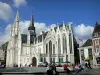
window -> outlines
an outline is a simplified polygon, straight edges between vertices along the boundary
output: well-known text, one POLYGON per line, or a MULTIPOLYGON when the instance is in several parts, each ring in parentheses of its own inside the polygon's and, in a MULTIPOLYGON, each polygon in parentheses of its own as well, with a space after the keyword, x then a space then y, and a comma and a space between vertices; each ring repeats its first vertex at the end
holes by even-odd
POLYGON ((44 62, 46 62, 46 58, 44 56, 44 62))
POLYGON ((46 55, 48 52, 48 44, 46 44, 46 55))
POLYGON ((50 39, 49 44, 49 53, 52 54, 52 41, 50 39))
POLYGON ((82 48, 81 53, 81 59, 84 60, 84 50, 82 48))
POLYGON ((41 56, 40 58, 40 62, 43 62, 43 58, 41 56))
POLYGON ((60 36, 58 34, 58 54, 61 54, 61 47, 60 40, 60 36))
POLYGON ((68 55, 66 55, 66 61, 68 61, 68 55))
POLYGON ((55 44, 53 44, 53 54, 55 54, 55 44))
POLYGON ((55 58, 53 58, 53 62, 55 62, 55 58))
POLYGON ((72 41, 71 32, 69 35, 69 43, 70 49, 70 53, 72 53, 72 41))
POLYGON ((88 49, 89 57, 90 60, 94 59, 93 58, 92 53, 92 49, 88 49))
POLYGON ((59 62, 63 62, 63 58, 59 58, 59 62))
POLYGON ((100 64, 100 57, 98 57, 96 58, 97 64, 100 64))
POLYGON ((96 53, 100 52, 98 47, 97 49, 96 47, 96 53))
POLYGON ((100 37, 100 32, 98 34, 100 37))
POLYGON ((95 41, 96 45, 99 45, 99 40, 97 38, 95 41))
POLYGON ((63 53, 67 53, 67 47, 66 36, 67 35, 63 34, 63 53))

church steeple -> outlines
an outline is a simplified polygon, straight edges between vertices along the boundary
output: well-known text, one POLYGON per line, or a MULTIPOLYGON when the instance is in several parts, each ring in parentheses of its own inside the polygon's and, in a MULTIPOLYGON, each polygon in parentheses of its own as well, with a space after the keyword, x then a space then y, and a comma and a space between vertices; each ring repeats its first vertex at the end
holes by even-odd
POLYGON ((17 22, 19 21, 19 10, 17 10, 16 16, 14 21, 17 22))
POLYGON ((34 22, 33 14, 32 14, 30 22, 28 29, 28 30, 30 34, 30 35, 35 37, 36 35, 35 31, 34 22))
POLYGON ((28 29, 29 30, 35 30, 34 23, 33 14, 32 14, 30 22, 28 29))
POLYGON ((32 14, 30 22, 28 29, 28 33, 27 38, 28 36, 27 40, 27 44, 32 44, 33 42, 33 40, 36 36, 35 28, 34 25, 33 14, 32 14))
POLYGON ((14 22, 11 26, 11 37, 15 36, 16 34, 17 36, 20 31, 19 26, 19 10, 17 10, 16 17, 15 16, 14 22))

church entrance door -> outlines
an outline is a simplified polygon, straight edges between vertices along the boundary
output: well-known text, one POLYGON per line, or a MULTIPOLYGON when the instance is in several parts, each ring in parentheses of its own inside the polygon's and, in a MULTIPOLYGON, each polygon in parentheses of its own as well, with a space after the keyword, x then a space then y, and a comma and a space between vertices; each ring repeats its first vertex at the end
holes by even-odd
POLYGON ((33 57, 32 60, 32 66, 36 66, 37 64, 37 62, 36 57, 33 57))

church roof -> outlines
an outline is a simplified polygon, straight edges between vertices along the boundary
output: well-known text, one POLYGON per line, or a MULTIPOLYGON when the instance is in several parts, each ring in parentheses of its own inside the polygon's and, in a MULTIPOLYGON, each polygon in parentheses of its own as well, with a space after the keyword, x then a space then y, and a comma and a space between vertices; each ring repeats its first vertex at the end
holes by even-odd
POLYGON ((38 38, 38 42, 42 42, 42 35, 39 35, 38 38))
POLYGON ((94 29, 93 33, 100 32, 100 25, 96 25, 94 29))
POLYGON ((93 40, 89 39, 82 45, 82 47, 91 46, 92 46, 92 41, 93 40))
POLYGON ((7 50, 8 42, 7 40, 6 44, 5 42, 1 47, 3 50, 7 50))
POLYGON ((44 32, 46 33, 43 33, 43 39, 45 39, 45 37, 46 37, 48 32, 44 32))
MULTIPOLYGON (((36 45, 37 41, 38 39, 38 42, 42 42, 42 35, 44 40, 48 32, 46 32, 42 34, 34 38, 34 37, 30 39, 31 43, 31 44, 35 42, 36 45)), ((23 43, 27 43, 27 34, 21 34, 22 42, 23 43)))
POLYGON ((21 33, 22 43, 27 43, 27 35, 26 34, 22 34, 21 33))

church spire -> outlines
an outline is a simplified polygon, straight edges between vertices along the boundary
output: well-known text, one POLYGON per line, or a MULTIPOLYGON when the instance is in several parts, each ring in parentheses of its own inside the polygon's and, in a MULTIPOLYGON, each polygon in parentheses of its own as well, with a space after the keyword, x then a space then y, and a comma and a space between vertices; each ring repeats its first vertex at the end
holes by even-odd
POLYGON ((29 25, 34 27, 34 24, 33 13, 32 14, 30 23, 31 24, 29 25))
POLYGON ((36 36, 34 24, 33 14, 32 14, 30 22, 28 29, 28 30, 30 34, 30 35, 35 37, 36 36))
POLYGON ((18 8, 15 19, 14 21, 17 22, 19 21, 19 10, 18 8))
POLYGON ((30 22, 28 29, 29 30, 35 30, 34 23, 34 21, 33 14, 32 14, 30 22))

